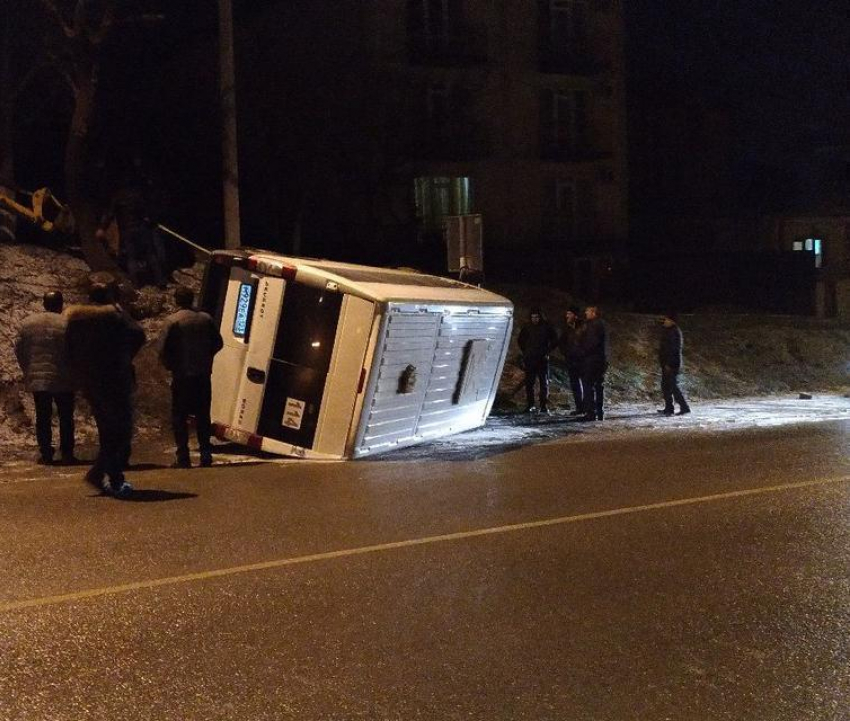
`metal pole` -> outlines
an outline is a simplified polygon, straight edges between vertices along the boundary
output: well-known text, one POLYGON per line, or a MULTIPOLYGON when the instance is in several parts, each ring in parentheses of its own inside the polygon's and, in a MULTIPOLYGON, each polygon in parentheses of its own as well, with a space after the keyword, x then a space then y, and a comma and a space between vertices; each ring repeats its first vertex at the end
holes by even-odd
POLYGON ((156 228, 161 231, 190 246, 198 251, 211 256, 212 251, 204 247, 197 244, 173 230, 161 224, 157 224, 156 228))
POLYGON ((219 0, 220 68, 220 94, 222 118, 223 186, 225 246, 228 249, 241 247, 239 201, 236 104, 235 87, 235 71, 233 29, 232 0, 219 0))

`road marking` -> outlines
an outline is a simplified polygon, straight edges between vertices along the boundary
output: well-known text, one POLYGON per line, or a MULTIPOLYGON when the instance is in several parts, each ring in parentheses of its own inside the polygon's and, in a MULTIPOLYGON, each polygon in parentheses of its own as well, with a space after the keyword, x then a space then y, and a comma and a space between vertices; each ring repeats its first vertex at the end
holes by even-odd
POLYGON ((850 482, 850 477, 841 477, 783 484, 634 506, 501 526, 478 529, 319 553, 156 579, 0 604, 0 613, 53 605, 99 597, 180 584, 315 562, 363 555, 367 554, 514 532, 658 510, 805 488, 850 482))

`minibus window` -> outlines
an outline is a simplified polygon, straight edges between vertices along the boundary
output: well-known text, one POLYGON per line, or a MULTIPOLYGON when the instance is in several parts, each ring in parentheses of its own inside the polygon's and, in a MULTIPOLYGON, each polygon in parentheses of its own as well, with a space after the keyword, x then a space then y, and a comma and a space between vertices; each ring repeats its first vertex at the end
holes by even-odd
POLYGON ((217 263, 210 262, 205 271, 199 303, 199 308, 212 316, 220 326, 223 310, 226 297, 231 268, 217 263))
POLYGON ((341 308, 342 297, 339 293, 328 292, 296 283, 288 285, 285 292, 277 337, 273 357, 295 365, 308 367, 324 373, 328 370, 341 308))

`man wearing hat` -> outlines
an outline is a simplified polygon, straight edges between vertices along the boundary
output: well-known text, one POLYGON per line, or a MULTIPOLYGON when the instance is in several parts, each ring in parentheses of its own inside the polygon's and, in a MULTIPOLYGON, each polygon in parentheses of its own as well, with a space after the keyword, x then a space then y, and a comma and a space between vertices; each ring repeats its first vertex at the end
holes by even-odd
POLYGON ((529 320, 520 331, 518 338, 518 344, 522 353, 523 366, 525 373, 525 384, 527 400, 526 412, 535 411, 534 398, 535 382, 539 383, 540 412, 548 413, 549 369, 549 354, 557 343, 557 334, 553 327, 544 317, 540 308, 535 307, 530 310, 529 320))
POLYGON ((661 320, 662 326, 659 347, 659 361, 661 368, 661 388, 665 405, 658 412, 666 416, 674 415, 674 402, 679 405, 679 415, 690 413, 690 408, 678 385, 678 378, 683 362, 683 338, 681 330, 677 323, 678 317, 676 312, 670 311, 663 316, 661 320))

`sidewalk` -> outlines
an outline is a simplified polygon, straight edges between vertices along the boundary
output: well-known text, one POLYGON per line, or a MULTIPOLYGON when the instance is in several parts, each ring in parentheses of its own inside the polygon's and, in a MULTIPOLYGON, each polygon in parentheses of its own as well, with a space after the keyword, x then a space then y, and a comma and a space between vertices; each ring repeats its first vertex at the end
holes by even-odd
MULTIPOLYGON (((665 417, 657 413, 655 404, 622 404, 608 408, 604 422, 581 423, 566 410, 554 410, 551 415, 521 413, 492 415, 483 428, 373 457, 373 461, 412 460, 472 460, 516 449, 526 445, 557 439, 576 442, 632 437, 636 434, 657 434, 705 432, 723 432, 850 419, 850 399, 839 395, 819 394, 808 400, 787 396, 734 399, 692 404, 692 413, 684 416, 665 417)), ((174 459, 172 439, 163 433, 157 436, 135 439, 131 470, 166 469, 174 459)), ((75 466, 38 466, 31 457, 18 457, 0 461, 0 484, 10 478, 81 476, 87 467, 85 463, 75 466)), ((261 462, 311 462, 265 455, 259 457, 246 449, 226 444, 218 446, 215 455, 216 465, 236 465, 261 462)), ((96 453, 96 446, 87 443, 78 449, 79 458, 92 459, 96 453)), ((192 462, 198 464, 196 453, 192 462)))

